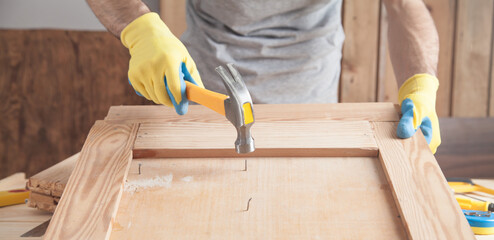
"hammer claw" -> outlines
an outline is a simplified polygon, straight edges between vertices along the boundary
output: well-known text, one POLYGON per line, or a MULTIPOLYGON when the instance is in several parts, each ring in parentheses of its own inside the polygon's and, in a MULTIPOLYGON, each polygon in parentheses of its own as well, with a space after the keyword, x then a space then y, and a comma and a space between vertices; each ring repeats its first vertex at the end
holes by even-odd
POLYGON ((221 77, 228 92, 229 97, 224 101, 225 107, 225 117, 237 128, 237 139, 235 143, 236 149, 238 153, 248 153, 255 150, 254 141, 250 133, 250 129, 254 122, 254 115, 252 109, 252 100, 247 88, 242 79, 240 74, 231 63, 227 64, 228 71, 221 66, 217 67, 216 70, 221 77))

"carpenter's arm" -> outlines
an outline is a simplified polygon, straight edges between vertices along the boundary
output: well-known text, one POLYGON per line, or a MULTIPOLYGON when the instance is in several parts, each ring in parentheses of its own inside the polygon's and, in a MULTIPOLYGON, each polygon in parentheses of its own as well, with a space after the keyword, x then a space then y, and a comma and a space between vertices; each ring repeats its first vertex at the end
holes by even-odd
POLYGON ((389 25, 388 32, 388 38, 391 60, 399 87, 409 78, 416 74, 423 73, 427 73, 435 76, 437 71, 439 46, 438 35, 432 18, 422 0, 386 0, 384 1, 388 16, 389 25))
POLYGON ((108 30, 110 32, 118 38, 119 38, 122 30, 131 22, 140 16, 151 11, 149 9, 141 0, 87 0, 87 2, 97 17, 100 21, 108 30))

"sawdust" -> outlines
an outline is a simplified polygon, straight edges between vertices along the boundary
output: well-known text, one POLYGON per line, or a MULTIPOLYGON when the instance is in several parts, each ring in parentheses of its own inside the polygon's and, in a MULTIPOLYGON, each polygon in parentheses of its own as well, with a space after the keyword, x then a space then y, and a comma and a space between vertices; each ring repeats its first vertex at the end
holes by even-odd
POLYGON ((193 181, 193 176, 187 176, 185 177, 184 177, 180 180, 184 182, 189 182, 193 181))
POLYGON ((173 175, 171 174, 167 174, 169 175, 161 176, 156 176, 153 178, 139 179, 126 182, 124 186, 124 191, 129 192, 137 192, 144 189, 151 188, 161 187, 168 188, 170 187, 173 179, 173 175))

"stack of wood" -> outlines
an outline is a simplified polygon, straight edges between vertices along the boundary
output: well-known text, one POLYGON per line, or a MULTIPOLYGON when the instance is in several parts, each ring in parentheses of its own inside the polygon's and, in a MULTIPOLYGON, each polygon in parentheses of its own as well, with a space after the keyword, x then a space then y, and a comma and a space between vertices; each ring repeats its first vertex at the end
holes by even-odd
POLYGON ((65 160, 29 178, 27 183, 27 187, 31 192, 30 197, 27 206, 50 212, 54 212, 72 171, 79 156, 79 152, 65 160))

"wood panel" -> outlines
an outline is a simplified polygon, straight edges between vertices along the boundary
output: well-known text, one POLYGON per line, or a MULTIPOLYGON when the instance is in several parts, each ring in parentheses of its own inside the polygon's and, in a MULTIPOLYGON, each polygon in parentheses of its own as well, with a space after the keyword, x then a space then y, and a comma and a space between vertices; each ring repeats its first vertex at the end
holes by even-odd
POLYGON ((111 221, 115 217, 122 192, 122 188, 128 172, 132 158, 132 148, 139 124, 109 124, 102 121, 96 121, 89 134, 62 196, 43 239, 106 239, 111 228, 111 221), (69 218, 71 224, 64 224, 69 218))
POLYGON ((490 80, 490 86, 489 105, 489 112, 488 116, 490 117, 494 117, 494 32, 493 35, 493 44, 491 47, 492 52, 491 53, 490 80))
POLYGON ((440 86, 437 93, 436 104, 436 111, 439 117, 450 116, 451 110, 452 72, 453 74, 454 39, 456 8, 456 0, 424 0, 425 3, 435 23, 439 38, 439 59, 438 63, 437 76, 439 80, 440 86))
POLYGON ((111 239, 404 239, 405 235, 387 183, 377 158, 263 158, 249 159, 247 172, 243 159, 141 159, 133 161, 114 225, 111 239), (159 181, 159 177, 167 179, 159 181))
POLYGON ((238 155, 235 151, 234 145, 237 135, 236 129, 229 123, 205 123, 193 122, 145 123, 141 124, 138 133, 133 152, 135 158, 163 157, 170 158, 185 157, 189 158, 200 157, 273 157, 277 156, 294 157, 360 156, 377 156, 377 148, 369 122, 363 121, 295 122, 257 121, 252 128, 252 135, 255 140, 256 150, 248 154, 238 155))
POLYGON ((388 22, 386 9, 383 3, 381 6, 380 24, 379 55, 378 65, 377 88, 377 101, 382 102, 392 102, 398 104, 398 87, 394 73, 393 67, 391 61, 388 45, 388 22))
POLYGON ((490 0, 458 0, 457 25, 455 41, 454 84, 452 99, 452 116, 459 117, 485 117, 488 113, 489 91, 489 77, 491 64, 492 24, 493 9, 494 1, 490 0))
POLYGON ((408 235, 410 239, 475 239, 452 193, 447 185, 446 180, 420 131, 416 133, 414 137, 406 140, 400 140, 396 135, 396 129, 397 123, 386 123, 374 122, 375 136, 379 149, 379 157, 392 191, 408 235))
POLYGON ((129 57, 128 52, 111 34, 102 32, 41 30, 0 30, 0 127, 0 177, 4 177, 21 170, 30 176, 80 151, 91 125, 97 120, 103 118, 111 105, 128 104, 142 104, 147 102, 136 95, 127 81, 127 73, 129 57))
POLYGON ((339 97, 341 102, 372 102, 376 101, 376 85, 377 69, 378 49, 380 0, 369 0, 362 4, 362 2, 355 0, 346 0, 344 3, 343 25, 345 29, 346 38, 343 48, 343 54, 339 97))

